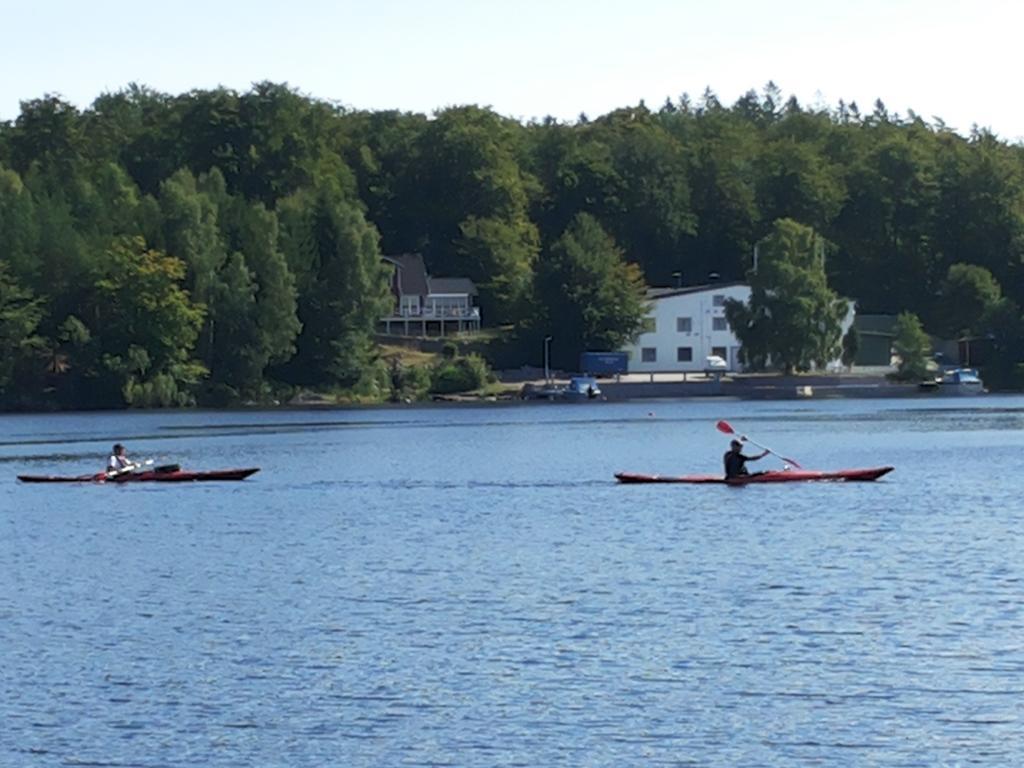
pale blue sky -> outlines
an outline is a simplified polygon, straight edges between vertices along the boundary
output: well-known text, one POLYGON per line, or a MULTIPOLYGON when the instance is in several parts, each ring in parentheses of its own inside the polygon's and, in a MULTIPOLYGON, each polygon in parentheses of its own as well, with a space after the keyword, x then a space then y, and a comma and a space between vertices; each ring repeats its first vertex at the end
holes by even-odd
POLYGON ((1016 88, 1024 4, 1013 0, 869 0, 841 2, 802 0, 701 0, 520 0, 513 2, 454 0, 338 0, 252 0, 248 2, 112 0, 0 0, 0 120, 15 119, 20 101, 56 92, 83 109, 99 94, 136 82, 170 93, 223 85, 242 90, 259 80, 285 81, 307 94, 363 109, 396 109, 425 112, 453 104, 478 103, 522 120, 550 115, 571 121, 582 111, 591 117, 644 100, 654 108, 686 91, 696 98, 709 85, 726 104, 771 80, 806 104, 856 100, 865 112, 880 97, 892 111, 940 117, 963 133, 976 123, 1010 140, 1024 140, 1024 118, 1016 88))

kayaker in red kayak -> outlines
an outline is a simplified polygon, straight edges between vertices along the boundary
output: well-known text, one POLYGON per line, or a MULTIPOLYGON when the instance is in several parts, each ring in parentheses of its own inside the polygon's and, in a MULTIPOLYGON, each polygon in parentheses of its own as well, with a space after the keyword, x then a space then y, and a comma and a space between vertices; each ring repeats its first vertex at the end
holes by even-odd
POLYGON ((756 456, 745 456, 742 452, 742 443, 740 439, 733 439, 730 444, 730 450, 724 454, 724 467, 726 480, 750 475, 745 465, 749 461, 756 461, 770 454, 768 450, 756 456))
POLYGON ((119 443, 113 446, 112 453, 108 460, 107 475, 113 475, 120 474, 131 470, 137 466, 127 457, 125 447, 119 443))

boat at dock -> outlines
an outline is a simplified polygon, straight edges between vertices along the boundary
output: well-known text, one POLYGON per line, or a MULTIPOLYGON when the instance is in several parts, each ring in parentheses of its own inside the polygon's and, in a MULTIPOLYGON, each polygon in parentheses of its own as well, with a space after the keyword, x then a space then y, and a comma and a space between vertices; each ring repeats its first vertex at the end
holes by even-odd
POLYGON ((972 368, 954 368, 945 371, 933 381, 922 382, 918 388, 923 392, 933 393, 948 396, 973 396, 983 394, 987 392, 977 370, 972 368))

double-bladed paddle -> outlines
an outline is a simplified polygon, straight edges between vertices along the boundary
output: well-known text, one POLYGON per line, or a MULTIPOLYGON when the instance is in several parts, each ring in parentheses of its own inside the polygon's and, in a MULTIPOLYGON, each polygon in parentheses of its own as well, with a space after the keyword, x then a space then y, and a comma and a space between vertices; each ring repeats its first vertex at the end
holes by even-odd
MULTIPOLYGON (((786 463, 793 465, 795 468, 800 469, 801 465, 796 461, 791 458, 782 456, 769 448, 752 440, 744 435, 739 435, 739 440, 748 442, 777 457, 786 463)), ((716 428, 721 432, 732 435, 738 435, 733 428, 727 421, 721 420, 716 423, 716 428)))
POLYGON ((131 473, 144 467, 152 465, 154 461, 152 458, 140 463, 131 463, 127 466, 120 469, 109 471, 105 474, 107 479, 114 479, 131 473))

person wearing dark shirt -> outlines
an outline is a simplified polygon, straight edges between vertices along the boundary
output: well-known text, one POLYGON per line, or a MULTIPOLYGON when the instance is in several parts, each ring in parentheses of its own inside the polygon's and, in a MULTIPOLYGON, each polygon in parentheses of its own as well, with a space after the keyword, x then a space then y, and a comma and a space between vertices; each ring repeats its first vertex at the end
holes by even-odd
POLYGON ((761 454, 754 456, 746 456, 742 454, 742 441, 735 439, 731 441, 729 451, 724 454, 724 466, 726 479, 732 479, 748 475, 749 473, 746 467, 746 462, 759 460, 770 453, 766 450, 761 454))

